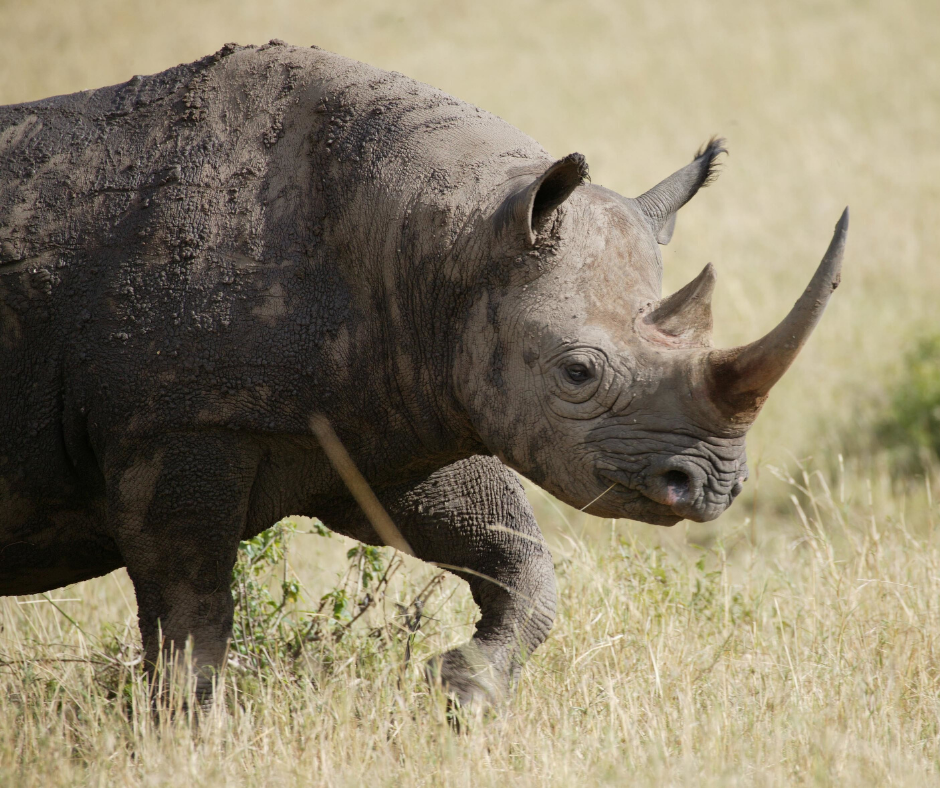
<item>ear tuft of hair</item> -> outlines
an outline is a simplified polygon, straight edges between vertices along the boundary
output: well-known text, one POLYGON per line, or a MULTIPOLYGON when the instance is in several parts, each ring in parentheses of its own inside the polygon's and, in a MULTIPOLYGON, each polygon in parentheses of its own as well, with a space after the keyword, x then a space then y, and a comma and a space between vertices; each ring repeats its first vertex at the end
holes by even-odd
POLYGON ((725 139, 718 136, 713 136, 709 141, 698 150, 693 160, 705 159, 704 176, 698 187, 703 188, 709 185, 715 181, 719 175, 721 164, 717 159, 719 155, 723 154, 728 155, 728 151, 725 145, 725 139))
POLYGON ((578 172, 582 182, 591 180, 588 164, 584 155, 580 153, 573 153, 565 158, 572 160, 577 166, 578 172))

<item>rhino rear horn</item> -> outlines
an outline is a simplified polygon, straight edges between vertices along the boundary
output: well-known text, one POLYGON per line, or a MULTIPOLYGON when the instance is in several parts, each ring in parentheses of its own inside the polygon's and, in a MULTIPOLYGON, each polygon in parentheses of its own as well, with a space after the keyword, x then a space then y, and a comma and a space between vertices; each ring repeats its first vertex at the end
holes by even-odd
POLYGON ((497 217, 498 225, 501 229, 508 227, 521 229, 528 245, 535 246, 538 232, 556 208, 566 201, 575 189, 589 178, 589 170, 584 156, 579 153, 572 153, 551 165, 532 182, 509 197, 501 207, 497 217))
POLYGON ((710 399, 732 422, 748 424, 756 417, 771 388, 782 376, 793 362, 819 321, 831 295, 840 283, 841 267, 849 220, 847 207, 836 225, 833 238, 825 255, 810 283, 786 317, 770 332, 761 339, 748 345, 726 350, 714 350, 707 355, 706 365, 710 399))
POLYGON ((709 262, 699 275, 688 284, 663 300, 644 318, 644 322, 658 331, 662 338, 687 347, 711 347, 711 337, 713 322, 711 307, 711 299, 717 278, 714 266, 709 262))
POLYGON ((717 156, 727 152, 724 139, 715 136, 698 152, 691 163, 673 174, 648 191, 636 198, 641 210, 648 220, 654 235, 659 244, 666 245, 671 239, 675 226, 676 214, 699 190, 713 181, 717 176, 717 156))

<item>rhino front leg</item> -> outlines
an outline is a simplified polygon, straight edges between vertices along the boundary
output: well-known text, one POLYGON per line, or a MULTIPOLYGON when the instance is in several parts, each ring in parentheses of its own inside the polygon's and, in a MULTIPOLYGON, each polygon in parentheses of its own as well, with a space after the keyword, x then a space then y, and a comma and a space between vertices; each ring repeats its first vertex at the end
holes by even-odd
MULTIPOLYGON (((152 673, 162 652, 168 666, 178 665, 191 638, 191 662, 186 668, 195 670, 195 688, 199 701, 209 700, 213 678, 223 664, 233 621, 234 606, 230 588, 231 576, 245 522, 255 464, 254 458, 232 439, 204 434, 178 434, 135 444, 133 452, 122 461, 107 464, 109 518, 113 536, 121 552, 137 598, 139 623, 148 671, 152 673)), ((174 679, 187 678, 171 670, 174 679)))
MULTIPOLYGON (((440 683, 464 705, 497 703, 507 696, 523 660, 545 640, 553 622, 555 607, 555 580, 552 559, 520 483, 512 472, 495 458, 478 456, 446 466, 415 485, 382 491, 378 495, 416 554, 421 559, 439 565, 467 581, 481 613, 472 641, 433 659, 428 666, 429 678, 440 683)), ((377 538, 357 510, 347 509, 345 518, 324 518, 327 526, 374 544, 377 538)))

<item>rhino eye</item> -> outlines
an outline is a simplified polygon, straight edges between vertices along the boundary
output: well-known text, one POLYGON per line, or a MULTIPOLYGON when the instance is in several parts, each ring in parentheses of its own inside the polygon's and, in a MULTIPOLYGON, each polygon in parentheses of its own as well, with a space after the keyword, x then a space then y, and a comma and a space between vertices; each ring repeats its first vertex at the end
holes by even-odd
POLYGON ((586 382, 593 377, 591 370, 583 364, 576 363, 570 365, 565 368, 566 376, 573 382, 578 384, 586 382))

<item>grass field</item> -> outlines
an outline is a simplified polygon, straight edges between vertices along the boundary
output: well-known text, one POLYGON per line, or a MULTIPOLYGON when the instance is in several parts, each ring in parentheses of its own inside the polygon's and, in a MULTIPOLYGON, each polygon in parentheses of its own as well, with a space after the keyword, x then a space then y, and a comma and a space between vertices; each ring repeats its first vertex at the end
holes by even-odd
MULTIPOLYGON (((936 533, 935 470, 898 479, 868 437, 903 357, 919 336, 940 331, 934 306, 940 296, 940 8, 933 0, 735 3, 728 0, 537 2, 245 2, 0 0, 0 104, 111 84, 205 55, 227 42, 315 44, 428 82, 507 118, 557 155, 585 153, 595 182, 634 196, 677 168, 713 133, 726 135, 731 152, 720 179, 682 211, 674 241, 664 249, 666 290, 676 289, 712 260, 719 270, 714 314, 719 345, 748 341, 774 325, 804 288, 844 204, 853 210, 843 282, 815 336, 771 398, 749 439, 753 474, 747 491, 717 524, 660 530, 639 523, 600 521, 566 510, 533 488, 532 497, 556 558, 562 604, 555 631, 530 662, 510 708, 456 732, 444 719, 443 701, 428 692, 417 666, 432 653, 468 637, 476 614, 463 585, 450 579, 434 587, 425 624, 410 640, 397 627, 395 600, 407 605, 434 575, 431 569, 410 563, 395 576, 384 601, 344 637, 292 665, 276 657, 261 674, 233 666, 212 715, 194 730, 186 714, 153 719, 135 656, 135 604, 124 572, 39 597, 0 600, 0 785, 591 785, 940 785, 940 539, 936 533)), ((314 599, 334 588, 347 563, 343 539, 297 535, 289 564, 314 599)))

